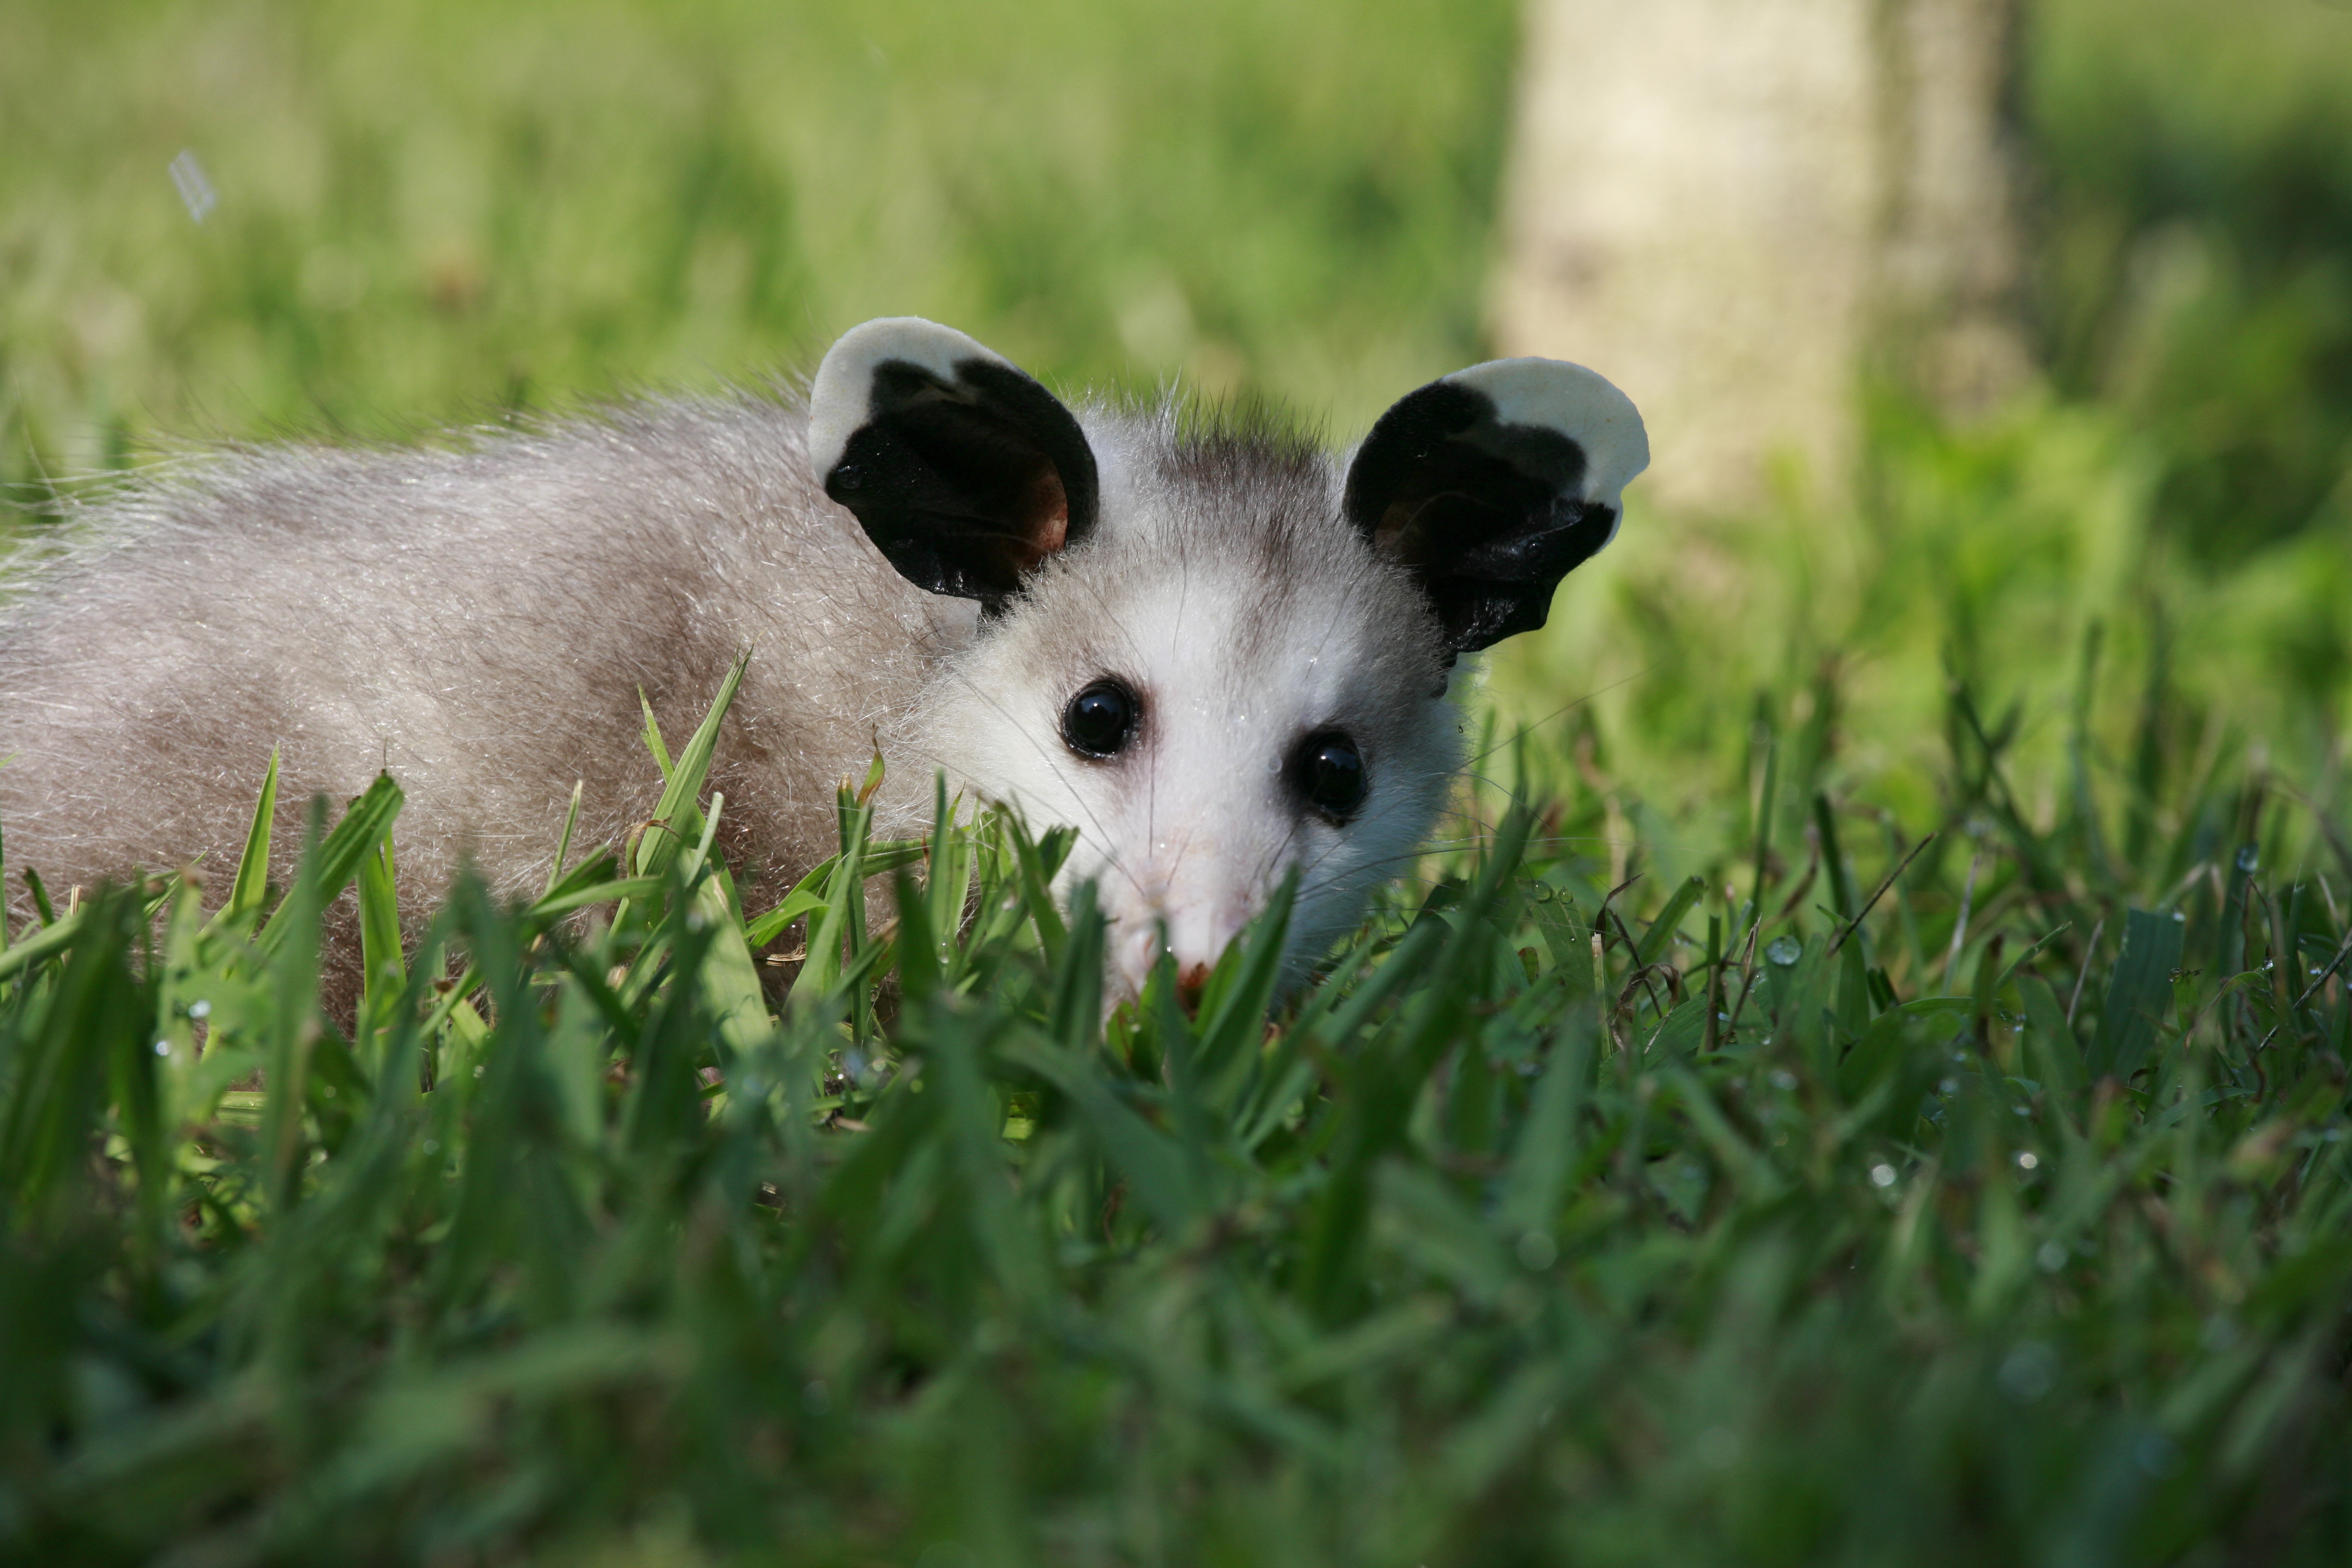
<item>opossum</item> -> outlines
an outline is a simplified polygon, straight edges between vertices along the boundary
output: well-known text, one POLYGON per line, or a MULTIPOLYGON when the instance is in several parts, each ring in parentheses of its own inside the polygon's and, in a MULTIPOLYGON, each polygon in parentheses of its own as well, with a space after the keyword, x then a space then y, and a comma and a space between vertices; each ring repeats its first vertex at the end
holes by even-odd
POLYGON ((1078 833, 1060 889, 1093 879, 1112 924, 1114 993, 1136 993, 1166 948, 1188 990, 1293 869, 1298 874, 1285 975, 1303 976, 1431 833, 1464 759, 1461 658, 1542 624, 1559 579, 1612 539, 1648 444, 1633 405, 1596 373, 1548 359, 1496 360, 1448 375, 1402 397, 1343 458, 1273 421, 1098 399, 1072 409, 1007 360, 947 326, 900 317, 857 326, 826 353, 813 380, 711 398, 652 400, 431 449, 257 448, 198 458, 95 501, 76 542, 13 573, 0 626, 0 818, 8 859, 59 887, 191 862, 233 866, 270 750, 282 752, 279 858, 293 855, 304 798, 352 796, 386 769, 407 793, 394 840, 412 916, 467 861, 509 895, 543 880, 576 782, 583 839, 614 841, 652 811, 661 781, 642 751, 640 692, 674 735, 692 726, 740 650, 751 651, 710 775, 726 798, 720 841, 755 912, 835 847, 835 789, 881 750, 883 831, 919 831, 940 769, 958 790, 1078 833))

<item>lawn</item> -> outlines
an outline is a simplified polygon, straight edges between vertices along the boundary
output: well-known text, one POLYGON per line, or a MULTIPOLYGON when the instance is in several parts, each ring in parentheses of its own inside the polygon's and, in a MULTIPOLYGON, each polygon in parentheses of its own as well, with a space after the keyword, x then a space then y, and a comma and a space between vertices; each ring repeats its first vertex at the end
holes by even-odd
MULTIPOLYGON (((877 842, 846 795, 841 851, 782 910, 740 909, 700 829, 708 731, 646 739, 685 834, 558 851, 538 903, 506 909, 461 886, 421 950, 393 941, 399 786, 324 808, 293 887, 216 869, 217 909, 169 881, 47 900, 0 949, 0 1558, 37 1562, 706 1563, 2341 1563, 2352 1549, 2352 845, 2343 734, 2352 710, 2352 13, 2280 0, 2224 18, 2183 0, 2053 0, 2031 11, 2022 110, 2037 153, 2046 383, 1969 428, 1876 406, 1859 500, 1703 521, 1643 512, 1488 677, 1489 740, 1448 837, 1267 1028, 1279 910, 1235 947, 1192 1017, 1160 988, 1104 1022, 1097 918, 1040 896, 1063 842, 945 805, 928 841, 877 842), (351 896, 372 939, 370 991, 348 1029, 315 1009, 317 909, 351 896), (809 960, 772 1021, 758 953, 796 921, 809 960)), ((961 324, 1064 386, 1272 397, 1322 413, 1343 440, 1405 388, 1476 358, 1515 24, 1506 5, 981 6, 41 4, 0 12, 0 458, 21 531, 55 529, 114 469, 217 438, 394 439, 797 366, 857 319, 912 310, 961 324), (198 223, 167 169, 187 149, 214 199, 198 223)))

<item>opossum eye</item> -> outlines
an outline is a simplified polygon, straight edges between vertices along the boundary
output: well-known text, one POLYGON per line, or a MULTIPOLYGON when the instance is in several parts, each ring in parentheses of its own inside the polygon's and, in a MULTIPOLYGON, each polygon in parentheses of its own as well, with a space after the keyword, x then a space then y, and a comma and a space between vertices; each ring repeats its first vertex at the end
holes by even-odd
POLYGON ((1111 757, 1128 747, 1139 726, 1142 703, 1133 691, 1119 680, 1105 679, 1088 685, 1072 699, 1063 714, 1062 731, 1067 745, 1083 755, 1098 759, 1111 757))
POLYGON ((1368 789, 1366 770, 1355 742, 1344 731, 1327 731, 1311 733, 1299 743, 1286 770, 1292 786, 1312 810, 1336 823, 1345 822, 1361 806, 1368 789))

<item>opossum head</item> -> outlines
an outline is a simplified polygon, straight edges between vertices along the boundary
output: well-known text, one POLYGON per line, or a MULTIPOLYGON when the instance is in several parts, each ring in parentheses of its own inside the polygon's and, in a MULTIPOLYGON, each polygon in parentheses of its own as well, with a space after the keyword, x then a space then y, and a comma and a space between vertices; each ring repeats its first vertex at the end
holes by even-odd
POLYGON ((1064 879, 1094 880, 1112 925, 1114 982, 1138 992, 1166 948, 1184 990, 1195 991, 1230 939, 1296 874, 1285 975, 1293 982, 1361 918, 1370 892, 1402 869, 1436 822, 1463 759, 1462 715, 1447 692, 1461 656, 1542 624, 1558 581, 1614 535, 1623 487, 1648 461, 1640 416, 1618 390, 1582 367, 1533 358, 1492 362, 1435 381, 1399 401, 1344 459, 1272 429, 1192 427, 1178 412, 1071 411, 1026 374, 966 336, 924 321, 871 321, 845 336, 822 363, 811 395, 810 449, 815 470, 899 574, 926 589, 982 603, 978 635, 942 665, 926 701, 919 749, 959 781, 1040 825, 1069 825, 1080 835, 1064 879))

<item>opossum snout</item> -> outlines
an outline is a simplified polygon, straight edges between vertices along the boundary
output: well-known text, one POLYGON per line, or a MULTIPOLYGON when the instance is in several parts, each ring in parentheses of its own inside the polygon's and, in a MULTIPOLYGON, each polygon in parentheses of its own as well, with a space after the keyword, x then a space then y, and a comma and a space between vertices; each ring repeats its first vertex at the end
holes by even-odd
POLYGON ((1213 966, 1204 963, 1199 963, 1178 972, 1176 984, 1179 1003, 1187 1016, 1195 1016, 1213 966))
POLYGON ((1113 922, 1112 962, 1116 993, 1123 998, 1138 997, 1165 952, 1174 967, 1179 1001, 1189 1014, 1196 1005, 1210 976, 1227 947, 1260 910, 1262 900, 1236 887, 1199 898, 1166 893, 1154 900, 1115 900, 1109 911, 1113 922))

